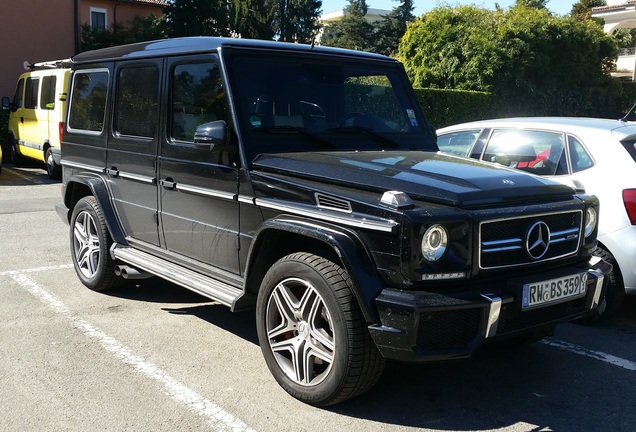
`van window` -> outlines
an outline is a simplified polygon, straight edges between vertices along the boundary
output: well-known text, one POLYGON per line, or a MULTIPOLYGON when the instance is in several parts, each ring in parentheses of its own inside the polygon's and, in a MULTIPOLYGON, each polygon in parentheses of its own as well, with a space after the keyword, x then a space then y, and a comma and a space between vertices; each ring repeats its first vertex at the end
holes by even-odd
POLYGON ((195 129, 198 125, 217 120, 226 120, 226 108, 223 88, 220 73, 215 63, 211 62, 179 64, 173 68, 171 79, 171 136, 173 140, 193 142, 195 129))
POLYGON ((71 106, 68 126, 70 130, 79 130, 96 133, 101 133, 103 129, 105 113, 108 82, 108 70, 88 70, 86 71, 77 71, 74 75, 71 93, 71 106))
POLYGON ((13 100, 13 104, 15 108, 15 109, 22 108, 23 102, 24 82, 24 78, 20 78, 18 82, 14 96, 13 100))
POLYGON ((24 107, 28 109, 33 109, 37 107, 38 94, 39 84, 39 78, 28 77, 26 80, 26 89, 25 94, 24 107))
POLYGON ((45 76, 42 80, 42 87, 40 104, 40 108, 45 109, 54 109, 55 105, 55 98, 56 84, 57 76, 45 76))
POLYGON ((116 96, 116 108, 114 132, 122 135, 142 137, 154 137, 158 118, 158 101, 159 71, 156 66, 145 66, 143 67, 128 67, 120 69, 118 76, 118 82, 116 96))

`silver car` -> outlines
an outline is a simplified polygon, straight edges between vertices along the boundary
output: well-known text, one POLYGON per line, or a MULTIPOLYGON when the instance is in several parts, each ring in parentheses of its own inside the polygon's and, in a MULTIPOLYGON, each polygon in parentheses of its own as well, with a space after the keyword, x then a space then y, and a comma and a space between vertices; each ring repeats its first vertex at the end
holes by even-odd
POLYGON ((499 164, 538 175, 550 177, 597 196, 601 203, 597 254, 615 266, 606 295, 607 305, 604 315, 608 316, 618 308, 625 294, 636 295, 636 123, 617 120, 589 118, 543 117, 513 118, 480 121, 449 126, 438 130, 438 147, 444 152, 499 164))

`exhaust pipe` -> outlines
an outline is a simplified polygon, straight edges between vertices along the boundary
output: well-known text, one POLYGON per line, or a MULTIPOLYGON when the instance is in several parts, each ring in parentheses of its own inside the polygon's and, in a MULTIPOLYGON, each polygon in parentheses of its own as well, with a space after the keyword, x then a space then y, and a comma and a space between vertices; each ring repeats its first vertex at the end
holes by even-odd
POLYGON ((116 265, 114 269, 115 274, 122 277, 127 280, 138 279, 146 279, 152 277, 153 275, 144 271, 136 269, 127 265, 116 265))

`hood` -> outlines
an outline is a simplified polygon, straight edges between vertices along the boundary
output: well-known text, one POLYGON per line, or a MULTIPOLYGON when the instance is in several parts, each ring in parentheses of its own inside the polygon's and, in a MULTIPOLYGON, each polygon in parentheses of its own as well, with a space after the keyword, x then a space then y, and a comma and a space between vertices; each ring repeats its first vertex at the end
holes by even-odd
POLYGON ((405 192, 414 200, 422 200, 444 205, 459 207, 479 206, 493 204, 528 202, 540 200, 545 201, 562 198, 571 198, 575 191, 571 187, 546 179, 519 171, 437 152, 408 151, 344 152, 263 154, 253 161, 253 170, 257 172, 272 173, 379 192, 393 190, 405 192))

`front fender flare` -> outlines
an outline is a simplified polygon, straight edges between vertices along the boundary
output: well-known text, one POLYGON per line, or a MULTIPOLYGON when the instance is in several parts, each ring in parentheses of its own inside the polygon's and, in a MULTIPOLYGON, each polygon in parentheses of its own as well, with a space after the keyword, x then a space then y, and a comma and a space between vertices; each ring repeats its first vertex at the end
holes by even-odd
MULTIPOLYGON (((308 238, 328 246, 338 257, 353 282, 354 293, 364 317, 367 322, 378 322, 379 318, 374 300, 384 287, 383 283, 376 266, 369 252, 355 232, 344 228, 317 221, 291 216, 279 216, 279 217, 265 221, 256 233, 252 242, 248 256, 244 292, 246 294, 255 294, 256 284, 260 285, 260 281, 253 274, 253 270, 258 268, 257 263, 259 252, 268 233, 274 231, 291 234, 308 238)), ((258 275, 260 271, 254 271, 258 275)))

